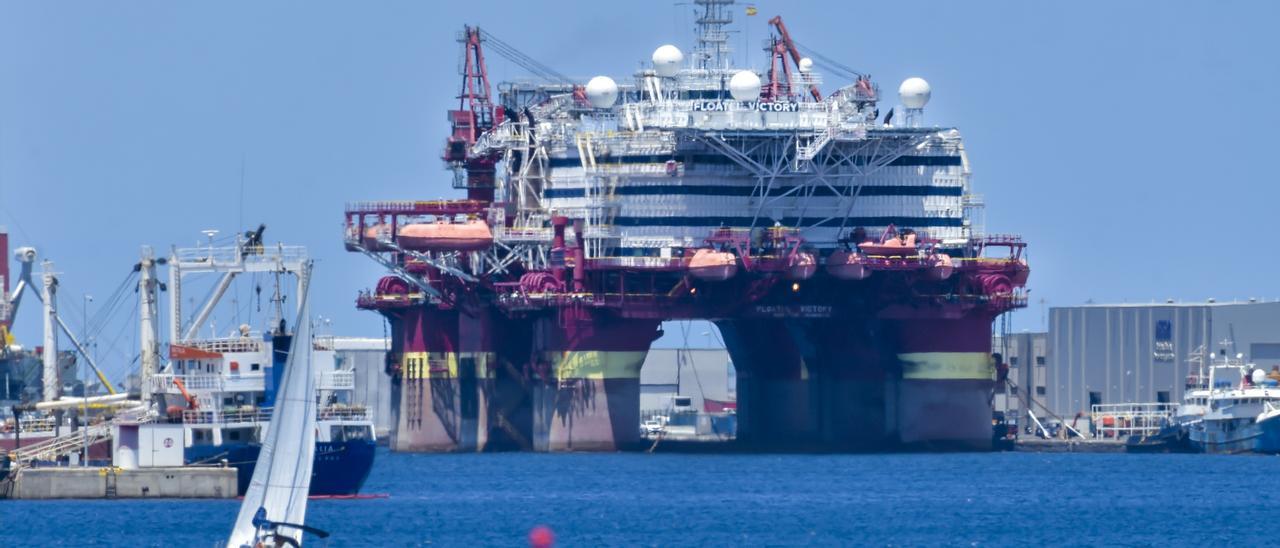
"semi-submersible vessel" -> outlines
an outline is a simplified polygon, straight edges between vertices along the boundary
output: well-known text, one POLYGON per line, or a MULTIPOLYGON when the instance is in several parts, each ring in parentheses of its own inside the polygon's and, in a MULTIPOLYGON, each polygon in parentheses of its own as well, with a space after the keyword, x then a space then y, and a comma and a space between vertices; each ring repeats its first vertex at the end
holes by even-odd
POLYGON ((991 447, 991 397, 996 365, 990 344, 993 319, 1024 304, 1028 273, 1020 237, 984 235, 979 225, 981 200, 971 192, 968 160, 960 134, 953 128, 921 127, 930 87, 920 78, 906 80, 899 91, 902 104, 880 113, 880 91, 872 80, 795 43, 780 18, 769 19, 768 70, 732 68, 727 30, 734 9, 730 0, 695 0, 697 35, 689 54, 664 44, 625 86, 605 76, 574 82, 488 33, 469 26, 463 32, 462 88, 443 156, 466 200, 352 203, 345 209, 346 247, 381 263, 390 273, 356 301, 386 317, 392 341, 387 363, 397 418, 390 445, 401 451, 462 451, 516 449, 544 451, 625 449, 640 442, 640 369, 665 320, 706 319, 718 325, 737 373, 739 444, 762 447, 855 450, 938 448, 982 449, 991 447), (483 55, 495 51, 541 78, 502 83, 493 101, 483 55), (827 95, 822 93, 818 67, 846 74, 850 81, 827 95))

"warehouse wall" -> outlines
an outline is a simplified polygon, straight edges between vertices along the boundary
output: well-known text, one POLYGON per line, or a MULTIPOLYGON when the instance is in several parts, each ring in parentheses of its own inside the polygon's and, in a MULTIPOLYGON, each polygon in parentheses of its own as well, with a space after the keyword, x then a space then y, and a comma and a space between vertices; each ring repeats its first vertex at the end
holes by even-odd
POLYGON ((380 441, 387 439, 393 425, 391 420, 390 377, 385 371, 385 360, 387 344, 386 339, 368 338, 339 338, 334 339, 336 358, 339 362, 339 367, 352 367, 355 373, 355 387, 353 395, 353 403, 363 405, 373 409, 375 428, 380 441))
POLYGON ((1048 341, 1046 403, 1054 413, 1069 419, 1078 412, 1088 413, 1091 403, 1117 403, 1170 401, 1179 402, 1183 395, 1186 376, 1198 367, 1197 351, 1202 348, 1217 356, 1243 354, 1245 360, 1267 369, 1280 364, 1280 302, 1186 303, 1091 305, 1050 309, 1048 341))

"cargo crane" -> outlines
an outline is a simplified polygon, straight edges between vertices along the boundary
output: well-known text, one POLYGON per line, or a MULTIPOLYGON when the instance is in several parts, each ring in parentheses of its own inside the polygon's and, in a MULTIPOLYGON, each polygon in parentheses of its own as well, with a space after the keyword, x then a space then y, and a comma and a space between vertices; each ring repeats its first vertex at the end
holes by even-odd
POLYGON ((478 27, 465 26, 459 41, 463 44, 462 75, 463 80, 459 96, 459 109, 450 111, 448 117, 451 124, 451 134, 447 140, 443 158, 455 172, 454 187, 467 190, 469 200, 492 201, 494 196, 496 165, 501 156, 500 152, 472 156, 470 152, 480 135, 501 124, 506 116, 506 108, 494 106, 485 58, 485 43, 494 52, 543 80, 570 87, 583 103, 586 99, 581 86, 574 84, 571 79, 521 52, 512 46, 478 27))
POLYGON ((498 159, 496 154, 471 158, 468 152, 480 134, 491 129, 502 121, 502 111, 494 109, 491 99, 490 87, 482 46, 482 39, 479 27, 465 26, 463 36, 460 40, 464 45, 462 69, 463 82, 459 95, 459 109, 449 111, 448 118, 451 124, 451 133, 447 140, 443 158, 453 168, 455 175, 455 188, 466 188, 470 200, 493 201, 495 166, 498 159))
MULTIPOLYGON (((803 73, 808 71, 807 65, 812 61, 806 62, 789 33, 780 16, 775 16, 767 22, 777 31, 778 36, 773 39, 769 50, 771 57, 769 76, 769 84, 763 95, 770 99, 776 99, 790 95, 792 87, 792 74, 787 59, 788 55, 796 68, 803 73)), ((816 83, 810 83, 809 91, 814 101, 822 101, 822 95, 816 83)))
MULTIPOLYGON (((778 36, 773 39, 769 48, 765 48, 771 55, 769 82, 762 91, 762 98, 769 100, 791 95, 793 79, 788 59, 809 82, 809 92, 814 101, 822 101, 822 95, 811 75, 815 61, 801 54, 802 45, 792 38, 780 16, 775 16, 767 22, 774 28, 778 36)), ((873 103, 878 99, 878 92, 869 76, 839 63, 815 50, 805 47, 805 51, 823 66, 843 75, 855 79, 853 85, 836 93, 852 100, 860 106, 873 103)))

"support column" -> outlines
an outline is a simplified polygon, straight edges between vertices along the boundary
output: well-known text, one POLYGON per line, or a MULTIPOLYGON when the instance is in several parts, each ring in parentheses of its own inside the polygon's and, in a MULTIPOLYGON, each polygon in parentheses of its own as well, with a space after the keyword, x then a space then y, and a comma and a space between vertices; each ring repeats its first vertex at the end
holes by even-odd
POLYGON ((637 447, 640 443, 639 395, 640 391, 640 370, 652 341, 658 337, 659 320, 624 319, 583 309, 567 308, 554 315, 533 320, 534 359, 532 447, 537 451, 611 451, 637 447))
POLYGON ((898 355, 902 370, 897 413, 900 430, 900 441, 908 446, 933 449, 990 450, 992 442, 992 417, 991 392, 993 385, 994 365, 991 353, 991 318, 979 313, 956 319, 923 319, 895 320, 898 355))
POLYGON ((754 445, 773 449, 815 444, 820 436, 814 381, 783 320, 725 320, 717 322, 736 371, 738 407, 738 441, 745 445, 754 445))
POLYGON ((405 311, 392 321, 399 345, 393 351, 393 407, 397 409, 396 428, 391 441, 392 449, 399 451, 443 452, 483 450, 488 440, 487 401, 484 393, 487 380, 491 378, 489 353, 482 350, 491 339, 484 322, 458 311, 421 307, 405 311), (460 325, 468 332, 464 337, 460 325))
POLYGON ((884 327, 880 321, 870 318, 841 318, 808 321, 796 320, 787 323, 791 337, 802 354, 811 382, 811 397, 816 400, 815 415, 817 438, 824 449, 866 451, 887 449, 894 445, 895 423, 890 414, 893 399, 890 395, 897 387, 889 380, 897 375, 897 357, 887 345, 884 327))

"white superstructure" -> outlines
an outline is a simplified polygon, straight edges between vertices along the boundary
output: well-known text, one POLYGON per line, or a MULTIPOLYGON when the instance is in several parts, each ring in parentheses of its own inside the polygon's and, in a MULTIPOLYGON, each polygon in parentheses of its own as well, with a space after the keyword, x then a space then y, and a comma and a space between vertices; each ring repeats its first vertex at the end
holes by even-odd
MULTIPOLYGON (((726 45, 720 38, 729 19, 726 0, 696 2, 705 10, 697 45, 687 57, 675 46, 663 45, 652 53, 653 64, 634 73, 629 84, 600 75, 576 93, 559 86, 508 84, 501 88, 507 111, 501 124, 481 136, 471 154, 500 158, 496 200, 505 203, 510 226, 495 233, 496 240, 512 242, 549 237, 549 219, 556 215, 585 220, 586 258, 667 258, 699 245, 716 228, 759 230, 774 226, 795 228, 816 250, 836 249, 859 227, 874 235, 890 226, 912 229, 947 246, 961 247, 981 230, 971 222, 971 211, 982 203, 970 193, 969 169, 962 138, 956 129, 918 127, 932 88, 920 77, 904 81, 896 116, 879 110, 879 90, 865 75, 817 100, 821 75, 810 58, 804 58, 782 78, 781 71, 729 66, 726 45)), ((507 219, 490 219, 491 226, 502 227, 507 219)))

